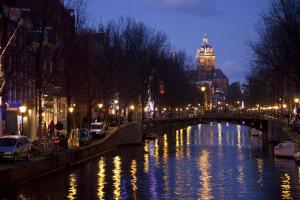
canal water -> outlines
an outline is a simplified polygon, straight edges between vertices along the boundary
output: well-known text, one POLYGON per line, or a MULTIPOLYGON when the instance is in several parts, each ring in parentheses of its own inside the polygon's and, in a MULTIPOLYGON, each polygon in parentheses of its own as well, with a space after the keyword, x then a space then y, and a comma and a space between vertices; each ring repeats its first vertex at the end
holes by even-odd
POLYGON ((23 184, 1 193, 0 199, 87 199, 185 199, 259 199, 295 199, 300 198, 300 167, 293 160, 285 159, 275 159, 272 154, 272 146, 264 145, 258 137, 250 137, 249 128, 245 126, 227 123, 209 123, 161 132, 159 138, 155 141, 148 142, 141 146, 125 147, 113 151, 93 160, 84 163, 74 168, 57 172, 23 184))

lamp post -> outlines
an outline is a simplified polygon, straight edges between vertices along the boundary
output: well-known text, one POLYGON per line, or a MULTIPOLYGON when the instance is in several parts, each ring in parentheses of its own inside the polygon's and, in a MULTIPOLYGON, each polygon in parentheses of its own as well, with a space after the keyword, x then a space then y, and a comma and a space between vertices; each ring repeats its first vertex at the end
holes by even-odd
POLYGON ((205 112, 206 106, 206 94, 205 90, 206 92, 206 87, 205 86, 201 86, 201 89, 200 87, 202 94, 203 92, 203 114, 205 112))
POLYGON ((27 107, 26 106, 22 106, 20 107, 19 108, 20 113, 21 111, 22 119, 22 124, 21 127, 22 125, 21 129, 22 127, 21 134, 22 136, 24 132, 24 114, 26 113, 27 107))
POLYGON ((295 98, 294 100, 295 104, 295 114, 297 117, 298 113, 298 109, 297 111, 298 108, 299 98, 295 98))
POLYGON ((71 128, 73 125, 73 115, 72 115, 74 111, 74 107, 69 107, 69 111, 71 115, 71 128))
POLYGON ((132 105, 128 108, 130 108, 130 111, 128 117, 128 121, 131 122, 132 122, 134 117, 133 114, 134 116, 134 111, 135 107, 136 106, 132 105))

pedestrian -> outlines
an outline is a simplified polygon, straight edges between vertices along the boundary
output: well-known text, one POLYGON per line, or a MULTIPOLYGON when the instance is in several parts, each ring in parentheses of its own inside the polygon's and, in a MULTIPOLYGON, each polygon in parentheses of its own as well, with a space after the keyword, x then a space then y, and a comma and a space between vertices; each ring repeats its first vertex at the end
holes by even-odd
POLYGON ((48 132, 50 135, 50 137, 53 137, 54 135, 55 125, 53 119, 48 126, 48 132))
POLYGON ((46 123, 45 121, 42 125, 42 132, 41 137, 43 137, 41 138, 46 137, 47 133, 47 128, 46 123))

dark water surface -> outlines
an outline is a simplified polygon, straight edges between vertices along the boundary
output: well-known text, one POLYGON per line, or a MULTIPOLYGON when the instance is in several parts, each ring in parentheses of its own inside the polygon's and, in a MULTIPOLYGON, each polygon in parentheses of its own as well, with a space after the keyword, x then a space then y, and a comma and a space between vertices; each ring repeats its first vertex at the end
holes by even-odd
POLYGON ((217 199, 295 199, 300 198, 300 167, 293 160, 283 159, 275 159, 272 155, 272 146, 262 145, 262 141, 257 137, 250 137, 249 127, 225 123, 209 123, 161 133, 157 141, 148 142, 142 146, 124 147, 71 169, 62 171, 25 183, 0 194, 0 199, 91 199, 217 199))

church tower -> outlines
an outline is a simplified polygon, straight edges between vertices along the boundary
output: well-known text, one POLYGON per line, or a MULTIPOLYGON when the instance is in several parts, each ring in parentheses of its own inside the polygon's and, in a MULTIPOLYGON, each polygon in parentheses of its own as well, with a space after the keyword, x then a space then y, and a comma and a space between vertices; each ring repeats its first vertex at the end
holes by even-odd
POLYGON ((202 70, 209 71, 214 69, 215 67, 215 60, 214 49, 209 45, 209 41, 207 36, 204 36, 203 41, 201 46, 197 51, 196 58, 197 70, 202 70))

